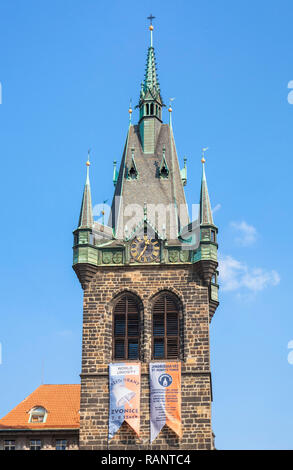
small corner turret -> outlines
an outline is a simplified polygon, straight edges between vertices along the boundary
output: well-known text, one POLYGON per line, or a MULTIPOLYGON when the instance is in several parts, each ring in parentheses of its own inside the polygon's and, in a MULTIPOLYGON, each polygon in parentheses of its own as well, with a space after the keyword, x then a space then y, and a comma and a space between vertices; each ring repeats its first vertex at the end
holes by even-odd
POLYGON ((212 213, 205 172, 205 153, 207 148, 202 149, 202 176, 200 196, 199 219, 199 248, 194 252, 193 259, 195 267, 203 281, 204 285, 209 286, 210 294, 210 315, 213 315, 218 305, 218 280, 217 282, 218 273, 217 269, 218 263, 217 253, 218 247, 217 239, 218 229, 214 223, 212 213))

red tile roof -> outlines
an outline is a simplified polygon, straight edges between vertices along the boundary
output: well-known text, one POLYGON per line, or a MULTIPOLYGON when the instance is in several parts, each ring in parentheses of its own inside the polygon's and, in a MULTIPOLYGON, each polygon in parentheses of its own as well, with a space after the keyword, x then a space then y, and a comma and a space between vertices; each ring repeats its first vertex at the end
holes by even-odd
POLYGON ((74 384, 68 385, 41 385, 10 412, 0 420, 0 430, 7 429, 66 429, 79 428, 80 391, 80 385, 74 384), (45 423, 29 423, 30 410, 35 407, 44 407, 47 411, 47 418, 45 423))

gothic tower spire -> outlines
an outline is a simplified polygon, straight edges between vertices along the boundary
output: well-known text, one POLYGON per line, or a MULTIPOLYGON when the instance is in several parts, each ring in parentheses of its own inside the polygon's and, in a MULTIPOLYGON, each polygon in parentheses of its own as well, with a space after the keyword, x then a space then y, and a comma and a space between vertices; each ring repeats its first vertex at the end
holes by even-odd
MULTIPOLYGON (((193 258, 197 261, 197 269, 200 273, 203 282, 208 286, 211 282, 212 276, 216 273, 217 261, 217 250, 218 246, 217 241, 217 236, 218 230, 214 223, 212 213, 206 178, 205 171, 205 159, 204 155, 207 148, 203 148, 202 151, 202 176, 200 196, 199 219, 200 224, 199 229, 200 229, 199 246, 193 258)), ((218 304, 217 294, 215 295, 210 304, 210 315, 212 316, 218 304)), ((215 289, 217 292, 217 284, 215 283, 215 289)))
POLYGON ((89 177, 89 168, 90 164, 89 157, 89 151, 88 153, 88 159, 86 163, 87 168, 86 179, 86 183, 85 183, 83 195, 81 207, 79 219, 78 228, 92 228, 93 222, 92 208, 91 193, 89 177))
MULTIPOLYGON (((162 108, 164 105, 161 95, 156 66, 155 53, 153 45, 153 32, 154 28, 152 24, 149 26, 151 37, 150 45, 148 49, 144 80, 141 85, 139 104, 138 105, 140 111, 139 118, 139 122, 140 138, 144 153, 153 153, 155 148, 155 137, 157 133, 159 124, 162 122, 162 108)), ((153 20, 152 14, 148 19, 153 20)))
POLYGON ((200 224, 206 225, 206 224, 210 225, 214 225, 213 220, 210 202, 207 184, 205 172, 205 163, 204 152, 208 149, 203 149, 201 163, 202 161, 202 179, 201 183, 200 202, 200 224))

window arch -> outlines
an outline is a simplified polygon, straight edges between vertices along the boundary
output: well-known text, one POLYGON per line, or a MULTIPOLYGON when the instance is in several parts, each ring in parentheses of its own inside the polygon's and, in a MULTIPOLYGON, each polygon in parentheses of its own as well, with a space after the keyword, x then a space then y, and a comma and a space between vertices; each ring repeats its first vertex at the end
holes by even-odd
POLYGON ((152 337, 152 355, 153 359, 178 359, 180 350, 179 323, 179 307, 177 298, 171 293, 163 293, 158 296, 154 302, 153 307, 153 316, 152 320, 153 324, 152 337))
POLYGON ((114 307, 113 316, 113 359, 139 359, 140 353, 140 308, 138 300, 134 295, 128 293, 121 296, 114 307))

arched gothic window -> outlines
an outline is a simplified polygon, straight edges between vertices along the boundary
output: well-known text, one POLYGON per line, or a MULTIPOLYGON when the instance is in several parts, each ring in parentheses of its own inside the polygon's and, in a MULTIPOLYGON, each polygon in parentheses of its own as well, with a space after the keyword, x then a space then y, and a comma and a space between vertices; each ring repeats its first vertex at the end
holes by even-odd
POLYGON ((178 359, 179 357, 180 342, 179 333, 179 311, 178 302, 174 295, 167 293, 162 293, 155 301, 153 305, 153 336, 152 340, 153 346, 153 359, 178 359))
POLYGON ((113 317, 113 359, 139 359, 140 351, 140 311, 138 301, 133 294, 125 294, 118 300, 114 308, 113 317))

